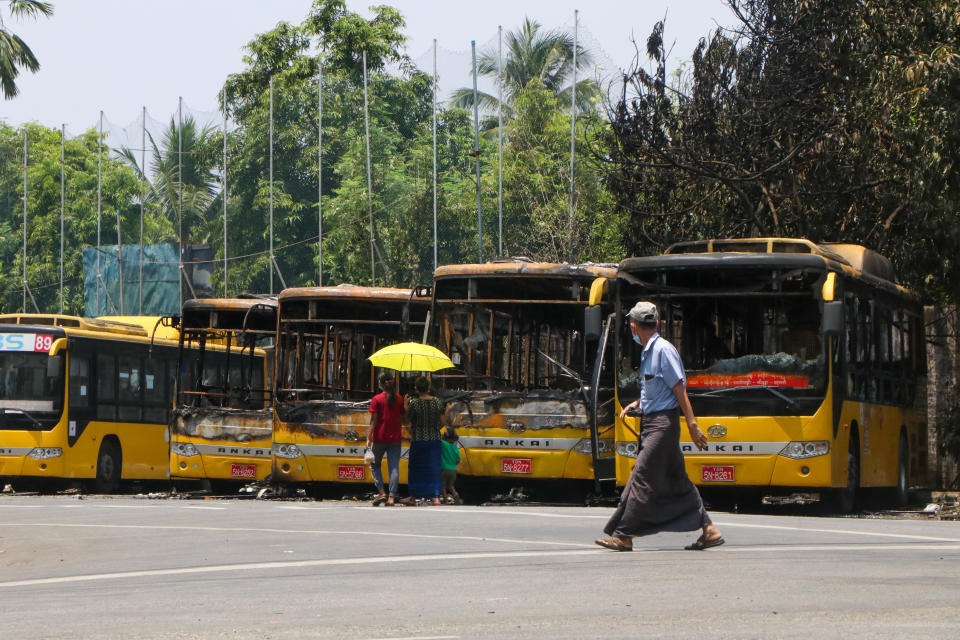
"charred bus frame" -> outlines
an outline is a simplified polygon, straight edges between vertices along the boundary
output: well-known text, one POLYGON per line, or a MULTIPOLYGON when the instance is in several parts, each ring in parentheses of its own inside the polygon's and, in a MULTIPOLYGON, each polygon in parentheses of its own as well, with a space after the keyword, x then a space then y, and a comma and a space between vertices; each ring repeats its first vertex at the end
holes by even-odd
MULTIPOLYGON (((369 469, 363 462, 364 444, 370 422, 369 401, 378 392, 377 371, 367 359, 376 350, 397 342, 422 340, 429 309, 429 288, 405 289, 344 285, 287 289, 279 295, 278 349, 274 438, 274 479, 287 484, 328 483, 366 483, 371 481, 369 469)), ((405 482, 406 464, 401 462, 401 482, 405 482)))
POLYGON ((593 481, 595 490, 613 479, 613 376, 596 353, 606 342, 601 330, 604 309, 610 311, 603 295, 616 270, 611 266, 537 263, 517 258, 482 264, 452 265, 436 269, 430 341, 450 356, 456 368, 434 374, 435 387, 446 401, 445 420, 458 430, 463 457, 461 473, 468 478, 515 485, 561 480, 593 481))
POLYGON ((277 312, 276 298, 254 296, 236 298, 187 300, 177 323, 181 332, 175 406, 171 422, 170 472, 172 478, 243 482, 267 480, 272 468, 272 402, 271 383, 277 312))

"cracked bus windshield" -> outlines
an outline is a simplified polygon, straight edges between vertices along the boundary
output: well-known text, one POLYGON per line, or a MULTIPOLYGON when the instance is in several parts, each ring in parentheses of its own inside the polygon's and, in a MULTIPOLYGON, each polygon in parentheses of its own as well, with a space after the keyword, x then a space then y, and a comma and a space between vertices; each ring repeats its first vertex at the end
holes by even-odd
MULTIPOLYGON (((708 415, 792 415, 813 413, 823 400, 826 387, 825 351, 820 330, 820 309, 812 294, 816 275, 796 274, 793 281, 781 281, 782 291, 762 291, 774 282, 769 273, 751 275, 748 281, 750 294, 709 295, 709 290, 648 295, 657 303, 661 313, 660 333, 678 348, 687 374, 687 388, 695 414, 708 415)), ((619 389, 621 403, 625 405, 640 395, 639 367, 641 348, 631 340, 629 323, 623 322, 620 344, 624 345, 620 363, 619 389)), ((627 309, 637 298, 625 297, 621 308, 627 309)), ((741 288, 748 275, 738 273, 741 288)), ((712 288, 721 288, 723 284, 716 282, 712 288)), ((679 279, 667 277, 672 284, 679 279)))

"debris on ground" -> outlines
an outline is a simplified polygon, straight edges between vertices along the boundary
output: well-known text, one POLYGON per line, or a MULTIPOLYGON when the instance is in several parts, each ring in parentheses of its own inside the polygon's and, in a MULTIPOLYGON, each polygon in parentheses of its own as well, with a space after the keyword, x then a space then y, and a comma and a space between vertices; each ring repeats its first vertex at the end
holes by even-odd
POLYGON ((960 519, 960 495, 956 492, 933 492, 931 495, 933 502, 929 503, 924 510, 928 517, 940 520, 956 520, 960 519))

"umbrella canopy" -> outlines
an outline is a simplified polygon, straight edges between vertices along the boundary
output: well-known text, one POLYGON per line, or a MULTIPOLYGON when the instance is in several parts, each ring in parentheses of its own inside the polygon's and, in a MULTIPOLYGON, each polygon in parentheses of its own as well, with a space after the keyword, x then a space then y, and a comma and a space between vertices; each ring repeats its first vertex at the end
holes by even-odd
POLYGON ((378 350, 368 358, 374 366, 392 369, 399 371, 419 371, 430 372, 454 366, 450 359, 441 351, 431 346, 413 342, 405 342, 388 346, 378 350))

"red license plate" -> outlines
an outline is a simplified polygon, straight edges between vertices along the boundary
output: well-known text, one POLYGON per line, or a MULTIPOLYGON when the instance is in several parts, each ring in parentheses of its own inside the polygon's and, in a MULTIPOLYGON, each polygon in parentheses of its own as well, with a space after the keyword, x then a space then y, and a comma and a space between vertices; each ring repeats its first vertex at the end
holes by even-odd
POLYGON ((240 478, 247 478, 254 479, 256 476, 256 465, 250 464, 231 464, 231 477, 240 478))
POLYGON ((734 482, 734 466, 708 466, 706 465, 701 467, 701 480, 704 482, 734 482))
POLYGON ((365 480, 365 466, 361 465, 338 465, 337 470, 337 475, 338 479, 351 480, 365 480))
POLYGON ((528 474, 532 472, 532 461, 529 459, 512 459, 506 458, 501 460, 501 472, 505 473, 524 474, 528 474))

